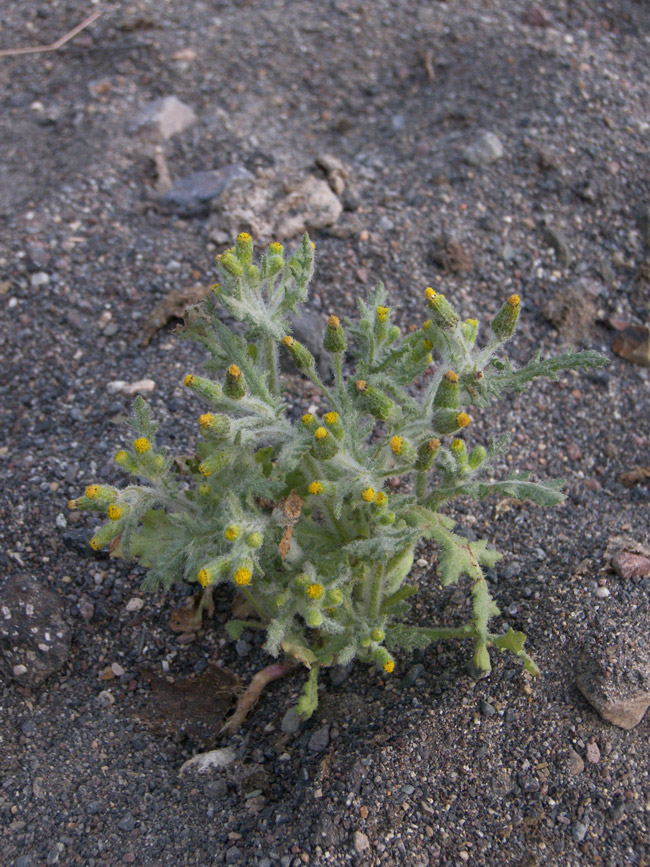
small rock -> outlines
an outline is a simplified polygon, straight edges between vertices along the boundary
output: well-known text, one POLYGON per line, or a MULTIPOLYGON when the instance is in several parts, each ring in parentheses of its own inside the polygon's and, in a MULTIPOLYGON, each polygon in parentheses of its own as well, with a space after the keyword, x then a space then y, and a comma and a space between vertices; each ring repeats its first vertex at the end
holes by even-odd
POLYGON ((365 851, 370 848, 370 842, 368 836, 364 833, 358 830, 354 832, 353 844, 354 842, 354 848, 357 853, 361 853, 365 851))
POLYGON ((471 165, 478 167, 485 167, 499 160, 504 154, 504 149, 502 144, 498 137, 493 132, 486 132, 473 143, 467 146, 463 154, 463 159, 471 165))
POLYGON ((13 573, 0 578, 0 670, 8 677, 12 677, 26 686, 36 686, 64 665, 70 652, 71 632, 64 620, 64 607, 61 598, 34 578, 13 573))
POLYGON ((239 165, 229 165, 216 170, 196 172, 186 177, 176 181, 160 200, 160 204, 164 209, 185 217, 201 216, 207 214, 213 204, 225 191, 237 187, 246 187, 252 183, 254 176, 246 169, 239 165))
POLYGON ((547 10, 538 4, 533 4, 525 11, 523 18, 524 23, 530 26, 547 28, 551 26, 551 17, 547 10))
POLYGON ((577 821, 573 824, 571 833, 575 842, 579 843, 583 841, 586 835, 589 826, 581 822, 577 821))
POLYGON ((411 666, 400 682, 400 687, 407 689, 414 685, 418 679, 424 674, 425 670, 423 663, 416 663, 411 666))
POLYGON ((602 599, 609 597, 611 595, 609 589, 604 586, 600 586, 596 588, 595 593, 596 597, 602 599))
POLYGON ((572 441, 568 443, 566 450, 567 456, 571 461, 579 461, 582 457, 582 451, 579 446, 572 441))
POLYGON ((115 662, 111 664, 111 671, 115 677, 120 677, 125 674, 125 670, 119 663, 115 662))
POLYGON ((574 750, 570 748, 568 758, 568 771, 571 776, 576 776, 584 771, 584 761, 580 755, 574 750))
POLYGON ((316 160, 316 164, 325 171, 329 185, 334 193, 340 197, 344 194, 347 180, 349 175, 348 171, 340 159, 330 154, 320 154, 316 160))
POLYGON ((479 699, 479 708, 482 714, 487 717, 493 717, 496 713, 496 709, 494 706, 483 699, 479 699))
POLYGON ((87 623, 91 621, 94 614, 95 608, 93 600, 85 594, 83 594, 80 599, 78 605, 80 614, 83 620, 87 623))
POLYGON ((303 181, 282 201, 278 203, 276 215, 277 219, 276 230, 277 236, 283 239, 289 239, 301 234, 310 229, 320 229, 335 223, 341 215, 343 208, 340 200, 325 181, 309 176, 303 181))
POLYGON ((601 629, 595 628, 585 636, 583 649, 578 659, 576 683, 583 695, 605 720, 624 729, 631 729, 640 722, 650 704, 650 626, 646 611, 640 606, 622 605, 611 600, 608 604, 608 621, 601 629))
POLYGON ((555 251, 558 263, 566 267, 570 263, 571 257, 568 243, 563 233, 558 229, 545 221, 542 228, 544 242, 555 251))
POLYGON ((225 860, 227 864, 235 864, 240 860, 241 856, 241 851, 235 846, 231 846, 226 852, 225 860))
POLYGON ((190 768, 194 768, 200 773, 205 773, 212 769, 220 769, 226 767, 230 764, 235 761, 235 753, 233 749, 229 748, 220 748, 205 753, 197 754, 183 764, 180 769, 179 774, 190 768))
POLYGON ((627 551, 621 551, 613 556, 611 560, 611 564, 615 572, 622 578, 626 580, 632 580, 647 577, 650 573, 650 559, 644 556, 627 551))
POLYGON ((129 133, 138 135, 144 138, 160 139, 167 140, 175 135, 183 132, 195 124, 198 119, 192 108, 182 102, 174 96, 168 96, 151 102, 144 107, 128 128, 129 133))
POLYGON ((45 272, 40 271, 35 273, 31 275, 30 280, 30 284, 32 288, 38 288, 45 285, 48 285, 50 281, 50 276, 45 272))
POLYGON ((618 355, 630 362, 641 366, 650 367, 650 327, 643 325, 628 325, 616 335, 612 343, 612 350, 618 355))
POLYGON ((127 602, 126 607, 126 612, 133 612, 138 611, 142 609, 144 605, 144 600, 137 597, 133 597, 127 602))
POLYGON ((123 832, 129 832, 135 828, 136 822, 135 818, 132 814, 128 813, 123 816, 123 817, 118 823, 118 829, 123 832))
POLYGON ((597 764, 600 760, 601 754, 598 745, 595 741, 591 741, 587 744, 586 751, 586 757, 589 762, 593 764, 597 764))
POLYGON ((130 383, 120 380, 111 381, 107 385, 107 389, 112 393, 121 393, 127 396, 134 396, 137 394, 147 394, 153 392, 156 386, 155 382, 151 379, 147 378, 130 383))
POLYGON ((295 734, 299 729, 302 721, 299 715, 293 707, 287 710, 283 717, 281 724, 281 731, 288 734, 295 734))
POLYGON ((330 739, 329 727, 328 725, 324 725, 313 732, 308 741, 308 748, 314 752, 322 752, 328 747, 330 739))

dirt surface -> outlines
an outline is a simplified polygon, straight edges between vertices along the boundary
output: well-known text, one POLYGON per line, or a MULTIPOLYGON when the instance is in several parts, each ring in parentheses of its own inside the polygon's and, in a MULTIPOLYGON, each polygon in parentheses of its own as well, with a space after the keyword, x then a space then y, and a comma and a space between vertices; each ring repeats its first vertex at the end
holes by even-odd
MULTIPOLYGON (((91 482, 119 479, 111 457, 127 436, 123 420, 131 400, 114 383, 153 379, 152 404, 169 447, 185 454, 194 446, 198 405, 182 388, 182 375, 199 367, 201 352, 162 329, 144 349, 139 341, 149 312, 172 291, 209 283, 222 212, 181 217, 158 206, 153 151, 130 128, 144 104, 172 94, 195 111, 198 123, 161 144, 172 180, 234 164, 290 185, 323 173, 314 162, 324 152, 341 160, 349 174, 340 195, 344 210, 334 225, 312 233, 318 247, 313 310, 351 314, 356 296, 374 280, 384 279, 402 323, 422 322, 422 288, 440 284, 466 315, 490 316, 512 291, 523 296, 522 325, 512 351, 518 360, 577 341, 609 353, 608 319, 644 325, 648 312, 650 6, 643 0, 455 0, 449 3, 360 0, 101 3, 102 17, 57 53, 0 58, 0 355, 0 571, 35 577, 58 596, 73 637, 66 665, 38 686, 7 678, 0 689, 0 861, 8 865, 368 864, 647 865, 650 861, 650 715, 628 732, 602 721, 574 686, 579 653, 584 644, 606 644, 647 624, 650 578, 624 579, 609 569, 604 550, 613 534, 648 543, 648 479, 626 488, 617 477, 635 465, 648 466, 649 370, 613 356, 608 369, 543 384, 476 419, 475 443, 507 429, 515 433, 510 465, 539 477, 566 476, 569 498, 553 511, 511 502, 461 503, 456 513, 466 533, 486 538, 507 555, 489 580, 506 622, 524 631, 543 675, 533 683, 509 655, 496 660, 491 678, 475 682, 464 667, 470 648, 451 643, 402 659, 390 679, 359 667, 331 674, 316 717, 296 730, 284 713, 301 688, 302 674, 271 686, 241 733, 205 744, 191 734, 202 727, 147 726, 143 705, 160 700, 142 669, 175 678, 199 675, 216 661, 246 680, 267 661, 253 634, 233 645, 224 633, 233 599, 221 596, 210 628, 189 642, 169 628, 171 613, 187 592, 182 586, 139 603, 141 573, 126 564, 89 555, 90 519, 68 514, 65 503, 91 482), (468 163, 463 155, 486 131, 498 136, 504 154, 486 166, 468 163), (227 767, 179 772, 185 759, 208 747, 232 748, 227 767)), ((80 1, 42 3, 8 1, 2 11, 0 49, 53 42, 96 8, 80 1)), ((467 614, 467 587, 440 590, 432 567, 436 552, 423 547, 416 573, 424 589, 413 612, 417 623, 458 622, 467 614)))

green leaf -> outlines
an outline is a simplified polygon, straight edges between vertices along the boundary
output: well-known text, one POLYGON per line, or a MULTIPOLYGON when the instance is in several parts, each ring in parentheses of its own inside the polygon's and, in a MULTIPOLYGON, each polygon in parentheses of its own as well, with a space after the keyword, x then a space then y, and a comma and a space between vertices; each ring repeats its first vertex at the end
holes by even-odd
POLYGON ((487 583, 482 575, 475 582, 472 589, 472 596, 474 615, 474 624, 478 635, 484 643, 488 638, 488 623, 491 617, 500 615, 500 611, 489 591, 487 583))
POLYGON ((295 708, 299 716, 304 720, 308 719, 316 709, 318 704, 318 688, 317 684, 318 672, 318 668, 316 667, 311 670, 303 688, 301 696, 295 708))
POLYGON ((263 475, 267 478, 273 473, 273 466, 271 458, 274 448, 272 445, 255 451, 255 462, 261 464, 263 475))
POLYGON ((540 672, 538 667, 531 657, 522 649, 526 638, 525 634, 514 630, 510 627, 508 632, 496 637, 490 636, 495 646, 502 651, 509 650, 522 660, 526 669, 533 675, 539 675, 540 672))
POLYGON ((474 626, 470 623, 460 627, 442 627, 436 628, 409 626, 401 624, 388 626, 385 642, 390 649, 402 648, 408 651, 415 649, 424 649, 431 643, 438 640, 472 638, 476 635, 474 626))
POLYGON ((496 493, 508 495, 520 500, 530 500, 541 506, 551 506, 559 504, 565 500, 566 496, 561 489, 566 484, 566 479, 555 479, 537 482, 531 482, 529 479, 530 473, 513 473, 505 480, 493 483, 480 483, 480 498, 484 497, 491 493, 496 493))
POLYGON ((384 613, 388 611, 399 603, 414 595, 418 592, 418 588, 411 585, 403 585, 403 586, 384 599, 381 606, 381 613, 384 613))
POLYGON ((500 553, 492 549, 488 549, 486 540, 469 541, 462 537, 446 531, 436 533, 433 537, 441 548, 441 553, 438 559, 438 572, 441 582, 445 586, 457 582, 460 576, 464 574, 478 581, 482 576, 481 565, 491 569, 502 557, 500 553))
POLYGON ((233 640, 238 640, 243 632, 248 629, 261 630, 265 628, 265 626, 260 620, 239 620, 235 619, 230 621, 226 625, 226 630, 229 636, 233 640))

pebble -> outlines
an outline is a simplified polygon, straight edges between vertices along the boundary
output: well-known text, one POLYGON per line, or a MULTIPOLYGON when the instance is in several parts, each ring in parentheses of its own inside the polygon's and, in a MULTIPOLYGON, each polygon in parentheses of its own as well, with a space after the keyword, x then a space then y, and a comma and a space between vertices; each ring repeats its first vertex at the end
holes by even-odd
POLYGON ((135 827, 136 823, 135 817, 130 813, 126 813, 118 823, 118 829, 123 832, 128 832, 132 831, 135 827))
POLYGON ((241 851, 235 846, 231 846, 226 852, 225 860, 227 864, 233 864, 239 861, 241 857, 241 851))
POLYGON ((195 124, 198 119, 193 109, 172 95, 155 100, 145 105, 129 126, 127 132, 145 137, 168 139, 186 130, 195 124))
POLYGON ((354 831, 354 848, 357 853, 361 853, 365 851, 370 848, 370 843, 369 839, 367 835, 361 831, 354 831))
POLYGON ((133 612, 138 611, 142 609, 144 605, 144 600, 138 597, 134 597, 129 599, 126 605, 126 612, 133 612))
POLYGON ((582 842, 587 834, 588 826, 581 822, 577 821, 573 824, 571 832, 574 840, 578 843, 582 842))
POLYGON ((485 167, 499 160, 504 154, 504 148, 499 138, 493 132, 486 132, 479 138, 465 148, 463 155, 463 159, 471 165, 479 167, 485 167))
POLYGON ((480 711, 484 716, 488 717, 492 717, 496 714, 496 710, 494 706, 483 699, 480 699, 479 703, 479 707, 480 711))
POLYGON ((600 760, 601 756, 600 750, 597 743, 594 741, 592 741, 587 744, 586 751, 586 756, 588 761, 593 764, 597 764, 600 760))
POLYGON ((301 723, 301 719, 295 708, 291 707, 286 712, 284 715, 280 725, 281 731, 287 734, 294 734, 299 730, 301 723))
POLYGON ((254 180, 254 176, 241 165, 229 165, 219 169, 206 171, 198 171, 176 181, 160 200, 160 204, 166 209, 181 216, 188 217, 200 216, 206 214, 214 203, 225 191, 237 186, 247 186, 254 180))
POLYGON ((606 587, 600 586, 595 589, 595 594, 598 598, 602 599, 606 598, 610 596, 610 590, 606 587))
POLYGON ((580 755, 574 750, 570 748, 568 758, 568 771, 571 776, 576 776, 584 771, 584 761, 580 755))
POLYGON ((308 741, 308 748, 314 752, 322 752, 328 747, 330 739, 329 725, 324 725, 313 732, 308 741))
POLYGON ((45 285, 48 285, 50 281, 50 275, 45 272, 40 271, 32 274, 30 280, 30 284, 32 288, 38 288, 45 285))

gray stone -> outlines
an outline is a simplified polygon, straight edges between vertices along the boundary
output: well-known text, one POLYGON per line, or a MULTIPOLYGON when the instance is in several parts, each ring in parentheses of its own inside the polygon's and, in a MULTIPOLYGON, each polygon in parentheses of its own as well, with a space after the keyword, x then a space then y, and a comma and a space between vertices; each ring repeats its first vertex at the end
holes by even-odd
POLYGON ((287 710, 283 717, 281 724, 281 731, 288 734, 294 734, 299 730, 301 723, 301 718, 293 707, 287 710))
POLYGON ((313 732, 308 741, 308 748, 314 752, 322 752, 328 747, 330 739, 329 727, 328 725, 324 725, 313 732))
POLYGON ((132 831, 135 827, 136 821, 133 815, 127 812, 118 823, 118 829, 123 832, 128 832, 132 831))
POLYGON ((13 573, 0 578, 0 670, 7 677, 29 686, 36 686, 65 664, 70 651, 71 631, 63 619, 64 609, 62 599, 31 576, 13 573))
POLYGON ((281 239, 288 239, 301 235, 306 231, 320 229, 335 223, 341 215, 343 208, 340 200, 330 187, 328 183, 312 176, 307 176, 285 199, 278 203, 276 214, 277 221, 275 232, 276 236, 281 239))
POLYGON ((240 860, 241 856, 241 851, 235 846, 231 846, 226 852, 225 860, 227 864, 235 864, 240 860))
POLYGON ((224 192, 237 186, 246 187, 252 183, 254 176, 246 169, 239 165, 228 165, 215 170, 203 171, 198 171, 176 181, 160 200, 160 205, 166 210, 184 217, 202 216, 208 213, 214 204, 224 192))
POLYGON ((588 827, 589 826, 577 820, 572 827, 572 833, 573 839, 578 843, 582 842, 587 834, 588 827))
POLYGON ((563 233, 556 227, 545 221, 542 226, 544 242, 555 251, 558 263, 564 266, 570 265, 571 257, 569 245, 563 233))
POLYGON ((493 132, 486 132, 474 142, 467 146, 463 154, 463 159, 471 165, 478 167, 485 167, 499 160, 504 154, 504 149, 502 144, 498 137, 493 132))
POLYGON ((192 108, 182 102, 176 96, 169 96, 147 103, 130 125, 128 129, 129 133, 156 140, 160 139, 167 140, 193 126, 197 121, 197 117, 192 108))

